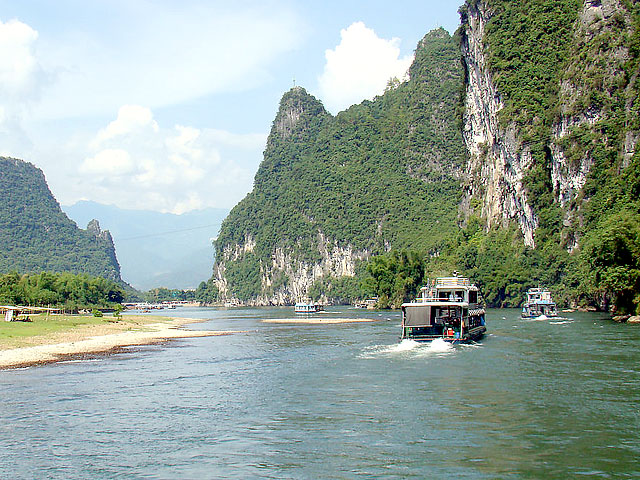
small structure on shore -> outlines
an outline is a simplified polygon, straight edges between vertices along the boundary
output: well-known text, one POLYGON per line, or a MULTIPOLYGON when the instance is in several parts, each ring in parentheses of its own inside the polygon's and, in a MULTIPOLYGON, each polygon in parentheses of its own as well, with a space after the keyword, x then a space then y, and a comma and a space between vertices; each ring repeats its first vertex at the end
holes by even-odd
POLYGON ((5 305, 0 305, 0 314, 4 316, 4 320, 8 322, 17 321, 30 321, 28 315, 28 314, 47 313, 59 313, 61 309, 46 307, 16 306, 5 305))

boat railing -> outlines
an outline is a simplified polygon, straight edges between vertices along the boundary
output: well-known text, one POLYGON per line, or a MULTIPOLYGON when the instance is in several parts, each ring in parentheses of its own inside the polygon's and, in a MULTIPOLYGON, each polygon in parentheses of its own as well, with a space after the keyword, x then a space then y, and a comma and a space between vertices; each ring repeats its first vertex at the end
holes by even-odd
POLYGON ((416 303, 435 302, 452 302, 459 303, 464 301, 464 298, 459 296, 437 296, 431 295, 427 296, 423 295, 424 296, 416 297, 416 303))
POLYGON ((435 286, 440 287, 450 286, 457 287, 470 286, 470 282, 468 278, 462 277, 443 277, 436 279, 435 286))

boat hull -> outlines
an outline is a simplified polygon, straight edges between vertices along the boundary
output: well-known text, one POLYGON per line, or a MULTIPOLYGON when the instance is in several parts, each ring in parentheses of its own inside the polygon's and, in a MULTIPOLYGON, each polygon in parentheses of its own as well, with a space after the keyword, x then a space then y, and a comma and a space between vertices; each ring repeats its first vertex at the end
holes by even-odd
POLYGON ((529 314, 522 313, 521 316, 522 319, 555 319, 559 318, 559 315, 547 314, 541 314, 537 315, 529 314))
POLYGON ((464 344, 479 341, 486 333, 486 326, 481 326, 464 334, 462 338, 451 336, 436 335, 432 336, 416 336, 408 335, 401 338, 401 340, 407 339, 423 343, 428 343, 438 339, 443 340, 448 343, 457 344, 464 344))

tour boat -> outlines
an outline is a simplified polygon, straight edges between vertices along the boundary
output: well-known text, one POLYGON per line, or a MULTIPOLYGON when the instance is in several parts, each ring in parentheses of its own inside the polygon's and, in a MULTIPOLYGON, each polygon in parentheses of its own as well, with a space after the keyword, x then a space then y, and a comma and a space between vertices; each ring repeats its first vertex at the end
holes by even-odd
POLYGON ((556 305, 552 298, 550 291, 542 288, 532 288, 527 291, 527 302, 523 305, 521 317, 524 318, 553 318, 558 317, 556 305))
POLYGON ((320 304, 315 302, 311 303, 297 302, 294 308, 295 313, 315 313, 324 310, 323 306, 320 304))
POLYGON ((486 333, 485 318, 485 310, 483 306, 478 287, 470 283, 468 278, 455 276, 434 279, 421 289, 421 295, 412 302, 402 304, 402 334, 401 339, 411 339, 417 341, 425 342, 441 339, 451 343, 467 343, 481 338, 486 333))

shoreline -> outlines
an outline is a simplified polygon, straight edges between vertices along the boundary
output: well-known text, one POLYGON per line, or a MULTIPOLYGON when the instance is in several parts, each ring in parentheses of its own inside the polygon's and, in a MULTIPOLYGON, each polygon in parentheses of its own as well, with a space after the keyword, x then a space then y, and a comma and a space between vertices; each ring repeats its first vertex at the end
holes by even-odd
POLYGON ((53 344, 47 338, 43 338, 44 343, 36 345, 0 350, 0 370, 19 368, 97 356, 101 354, 109 354, 116 353, 125 347, 156 344, 175 339, 228 335, 242 332, 236 331, 185 330, 180 328, 185 325, 194 323, 205 322, 205 319, 187 318, 177 318, 173 317, 168 320, 139 325, 125 321, 123 325, 115 325, 114 333, 105 333, 93 328, 76 329, 57 335, 53 344), (129 328, 123 332, 121 328, 129 328))

